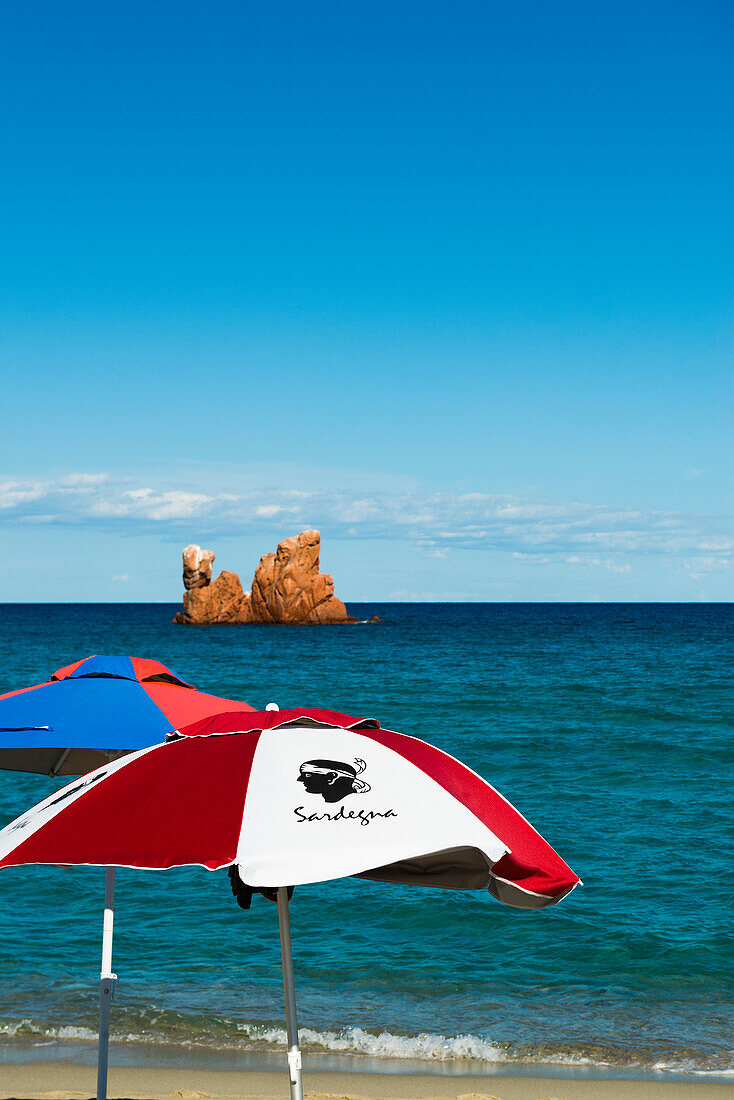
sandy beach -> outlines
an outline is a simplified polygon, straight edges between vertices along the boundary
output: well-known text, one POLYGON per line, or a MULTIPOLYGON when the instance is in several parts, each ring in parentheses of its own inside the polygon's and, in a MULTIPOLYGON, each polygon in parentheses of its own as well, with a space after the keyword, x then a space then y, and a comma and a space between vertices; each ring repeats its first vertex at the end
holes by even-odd
MULTIPOLYGON (((734 1095, 734 1084, 716 1083, 575 1080, 543 1077, 487 1077, 466 1076, 451 1078, 435 1076, 314 1072, 304 1076, 305 1095, 313 1100, 412 1100, 429 1097, 438 1100, 626 1100, 723 1100, 734 1095)), ((243 1072, 140 1067, 110 1069, 109 1090, 110 1100, 228 1100, 242 1097, 254 1100, 287 1100, 289 1093, 286 1072, 243 1072)), ((95 1094, 95 1070, 66 1062, 40 1062, 0 1067, 0 1100, 85 1100, 95 1094)))

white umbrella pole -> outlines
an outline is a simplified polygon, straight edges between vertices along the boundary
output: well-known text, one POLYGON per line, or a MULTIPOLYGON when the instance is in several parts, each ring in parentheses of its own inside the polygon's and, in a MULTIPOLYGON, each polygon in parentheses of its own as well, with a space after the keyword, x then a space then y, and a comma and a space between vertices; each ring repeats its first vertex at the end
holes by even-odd
POLYGON ((289 1071, 291 1100, 303 1100, 301 1065, 301 1053, 298 1043, 298 1034, 292 954, 288 902, 288 890, 285 886, 277 889, 277 898, 285 1000, 289 1071))
POLYGON ((112 956, 114 905, 115 867, 106 867, 101 971, 100 976, 99 1009, 98 1067, 97 1084, 97 1100, 106 1100, 107 1093, 108 1054, 111 1002, 114 997, 116 975, 111 972, 112 956))

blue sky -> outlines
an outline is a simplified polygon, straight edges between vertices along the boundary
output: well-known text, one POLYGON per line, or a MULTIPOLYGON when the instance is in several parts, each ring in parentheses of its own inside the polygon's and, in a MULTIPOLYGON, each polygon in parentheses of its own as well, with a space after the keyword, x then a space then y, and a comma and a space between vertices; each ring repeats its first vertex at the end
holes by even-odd
POLYGON ((39 2, 3 6, 0 51, 3 117, 0 223, 0 339, 4 412, 0 448, 0 525, 9 573, 5 600, 178 600, 181 545, 201 541, 248 582, 260 555, 304 526, 322 530, 322 562, 344 599, 730 600, 734 581, 732 294, 734 288, 733 9, 728 3, 379 3, 39 2))

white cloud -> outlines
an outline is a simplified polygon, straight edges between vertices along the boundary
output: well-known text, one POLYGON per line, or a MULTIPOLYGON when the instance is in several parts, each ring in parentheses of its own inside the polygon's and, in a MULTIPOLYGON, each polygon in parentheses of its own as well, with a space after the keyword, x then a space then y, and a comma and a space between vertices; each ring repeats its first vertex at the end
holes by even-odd
POLYGON ((112 582, 118 582, 127 583, 130 579, 130 575, 127 573, 123 573, 121 574, 117 574, 112 576, 112 582))
POLYGON ((644 553, 677 558, 681 570, 694 576, 727 568, 734 556, 734 538, 721 519, 679 513, 479 493, 431 493, 414 489, 377 493, 365 492, 364 486, 337 490, 257 489, 228 484, 224 492, 209 484, 203 492, 184 484, 159 484, 155 478, 116 478, 106 474, 81 472, 58 478, 0 480, 0 519, 6 524, 98 526, 128 534, 162 530, 172 538, 197 539, 252 533, 281 538, 307 527, 317 527, 335 539, 408 539, 423 553, 440 559, 452 548, 510 552, 516 561, 538 566, 555 562, 618 574, 632 572, 631 558, 644 553))
POLYGON ((695 557, 689 560, 684 561, 680 571, 696 580, 711 574, 724 572, 734 565, 734 558, 708 554, 695 557))
POLYGON ((66 484, 73 487, 93 486, 101 484, 109 480, 109 475, 105 473, 76 473, 67 476, 66 480, 66 484))
POLYGON ((0 509, 10 510, 31 502, 41 499, 45 494, 47 489, 44 483, 22 483, 7 481, 0 484, 0 509))
POLYGON ((585 567, 606 569, 609 573, 631 573, 631 565, 628 563, 618 563, 611 559, 601 559, 597 557, 585 557, 578 555, 566 556, 564 560, 567 564, 581 565, 585 567))
POLYGON ((149 488, 141 488, 133 490, 123 490, 109 495, 101 495, 94 502, 90 510, 90 516, 127 518, 157 523, 168 520, 180 520, 192 518, 201 513, 203 506, 216 499, 207 495, 180 490, 157 492, 149 488))
POLYGON ((139 489, 126 491, 122 493, 123 497, 134 501, 145 500, 153 496, 153 490, 149 488, 141 488, 139 489))

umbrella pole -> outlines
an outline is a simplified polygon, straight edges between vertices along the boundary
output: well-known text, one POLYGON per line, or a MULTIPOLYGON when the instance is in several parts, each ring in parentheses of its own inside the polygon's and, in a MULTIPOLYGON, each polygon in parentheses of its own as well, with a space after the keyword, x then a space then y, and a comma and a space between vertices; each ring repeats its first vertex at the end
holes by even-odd
POLYGON ((106 870, 101 969, 100 977, 99 1008, 98 1070, 97 1079, 97 1100, 106 1100, 107 1091, 108 1054, 111 1002, 114 997, 116 975, 111 972, 114 910, 115 868, 107 866, 106 870))
POLYGON ((288 887, 278 887, 277 892, 277 899, 285 999, 286 1019, 291 1100, 303 1100, 301 1069, 301 1053, 298 1043, 298 1032, 289 916, 288 887))

